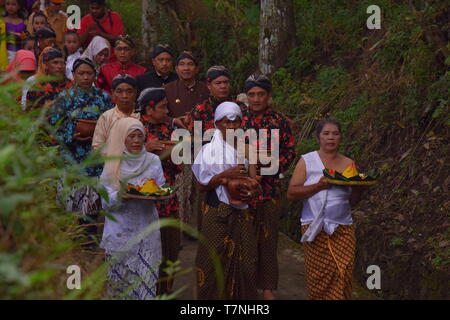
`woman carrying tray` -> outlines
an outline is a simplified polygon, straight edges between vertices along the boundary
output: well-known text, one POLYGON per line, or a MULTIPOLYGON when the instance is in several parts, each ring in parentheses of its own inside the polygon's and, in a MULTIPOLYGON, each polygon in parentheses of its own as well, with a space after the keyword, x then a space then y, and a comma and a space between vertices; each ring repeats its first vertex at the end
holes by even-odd
POLYGON ((287 196, 289 200, 303 200, 303 208, 301 216, 302 230, 303 235, 301 240, 304 244, 306 276, 308 299, 313 300, 336 300, 351 299, 352 291, 352 277, 355 253, 355 233, 351 213, 351 205, 355 205, 360 201, 362 188, 345 186, 332 185, 326 181, 322 171, 326 168, 340 172, 344 172, 347 167, 354 165, 353 160, 338 153, 339 146, 341 139, 341 131, 339 122, 331 118, 317 122, 315 131, 319 142, 319 150, 303 155, 297 164, 289 185, 287 196))
POLYGON ((106 258, 110 263, 108 274, 108 292, 111 298, 117 298, 139 300, 155 299, 156 295, 156 283, 158 279, 158 271, 161 260, 161 242, 159 228, 144 236, 141 240, 137 238, 138 234, 151 224, 159 221, 158 214, 153 200, 137 199, 122 193, 121 184, 143 185, 148 179, 154 179, 158 186, 164 185, 165 180, 161 163, 159 157, 146 151, 144 147, 145 139, 145 131, 141 122, 134 118, 129 117, 118 120, 113 127, 108 138, 106 150, 106 156, 116 158, 107 161, 100 179, 108 194, 108 200, 102 199, 103 207, 109 210, 110 216, 106 216, 101 246, 106 252, 106 258), (129 240, 137 242, 133 245, 129 240))
MULTIPOLYGON (((167 119, 168 111, 166 93, 164 88, 148 88, 141 91, 138 101, 138 109, 141 114, 141 119, 147 135, 146 150, 159 155, 162 160, 162 164, 166 181, 168 185, 175 187, 176 177, 183 169, 183 165, 175 165, 171 160, 171 147, 164 143, 169 143, 171 139, 171 135, 174 130, 173 126, 167 119)), ((160 229, 163 255, 163 262, 160 268, 160 279, 168 277, 168 274, 164 272, 165 268, 169 267, 168 261, 175 262, 178 258, 181 247, 180 229, 175 227, 166 227, 160 229)), ((176 194, 173 198, 166 200, 156 202, 156 205, 160 219, 170 218, 179 219, 179 202, 176 194)), ((158 294, 169 294, 172 290, 174 279, 158 282, 158 294)))

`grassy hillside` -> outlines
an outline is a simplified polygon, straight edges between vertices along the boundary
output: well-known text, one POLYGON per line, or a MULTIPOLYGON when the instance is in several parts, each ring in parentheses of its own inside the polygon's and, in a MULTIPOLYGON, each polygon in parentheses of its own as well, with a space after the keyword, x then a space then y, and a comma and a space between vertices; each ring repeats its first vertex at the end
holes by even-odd
MULTIPOLYGON (((365 11, 372 1, 328 1, 295 1, 298 32, 301 45, 292 51, 288 64, 274 75, 276 105, 297 121, 297 150, 300 155, 317 147, 311 133, 312 120, 331 114, 342 122, 344 134, 343 153, 355 159, 362 169, 378 168, 383 171, 381 183, 368 192, 365 199, 355 211, 358 236, 357 266, 355 273, 363 286, 366 280, 366 268, 370 265, 380 265, 382 272, 382 290, 376 293, 385 298, 448 298, 450 233, 448 188, 450 180, 448 159, 449 151, 449 129, 450 47, 448 43, 450 9, 447 1, 430 1, 426 10, 421 12, 407 5, 408 1, 376 1, 382 9, 382 30, 368 30, 365 26, 368 15, 365 11)), ((298 224, 299 204, 286 203, 289 213, 285 220, 285 231, 298 240, 298 224)))

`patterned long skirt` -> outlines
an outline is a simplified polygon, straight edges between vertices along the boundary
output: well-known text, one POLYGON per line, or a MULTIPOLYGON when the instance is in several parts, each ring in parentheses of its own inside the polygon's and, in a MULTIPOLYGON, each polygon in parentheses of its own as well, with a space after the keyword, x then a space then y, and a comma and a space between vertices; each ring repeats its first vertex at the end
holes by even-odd
MULTIPOLYGON (((305 242, 304 247, 306 278, 308 300, 349 300, 352 296, 352 278, 355 254, 355 230, 353 225, 346 226, 341 224, 331 236, 323 231, 311 242, 305 242)), ((308 224, 301 227, 302 233, 307 230, 308 224)))
POLYGON ((101 197, 95 190, 88 186, 81 187, 81 188, 72 190, 70 195, 65 198, 63 196, 63 188, 62 183, 57 183, 57 204, 64 207, 67 212, 74 212, 82 216, 97 215, 97 211, 101 209, 101 197))
POLYGON ((258 289, 265 290, 277 290, 279 274, 277 254, 279 217, 280 216, 278 200, 273 199, 257 204, 255 216, 257 220, 258 232, 258 289))
MULTIPOLYGON (((106 258, 110 264, 108 270, 107 292, 110 299, 133 300, 153 300, 157 295, 157 291, 158 271, 161 260, 161 252, 156 249, 144 249, 143 243, 141 243, 138 250, 122 255, 119 253, 107 253, 106 258)), ((145 247, 149 247, 147 243, 145 247)))
POLYGON ((192 204, 191 197, 193 187, 193 174, 190 165, 185 164, 183 172, 179 174, 176 178, 176 185, 181 185, 177 192, 177 196, 180 204, 179 208, 180 218, 182 222, 187 223, 191 222, 193 212, 193 208, 192 204))
POLYGON ((240 300, 241 299, 257 299, 257 289, 256 285, 257 269, 257 244, 256 231, 254 217, 249 210, 239 210, 222 203, 216 208, 205 205, 205 213, 202 219, 202 233, 206 239, 206 243, 199 242, 196 260, 197 280, 197 294, 199 300, 228 299, 240 300), (216 251, 219 256, 223 271, 224 285, 224 293, 218 292, 217 279, 213 262, 208 249, 212 249, 216 251))

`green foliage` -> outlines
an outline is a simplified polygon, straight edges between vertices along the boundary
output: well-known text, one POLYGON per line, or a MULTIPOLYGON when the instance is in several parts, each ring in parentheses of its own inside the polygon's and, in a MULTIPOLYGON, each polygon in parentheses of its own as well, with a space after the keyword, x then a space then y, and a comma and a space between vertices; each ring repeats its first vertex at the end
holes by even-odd
POLYGON ((362 94, 352 100, 351 104, 347 108, 340 110, 336 111, 333 115, 340 123, 343 136, 345 137, 352 125, 357 122, 362 113, 365 111, 365 108, 368 104, 368 94, 362 94))
POLYGON ((196 37, 199 41, 200 54, 201 58, 200 65, 200 69, 203 75, 208 68, 214 65, 224 65, 229 68, 232 74, 232 91, 239 94, 242 90, 243 83, 250 74, 256 71, 258 62, 259 24, 259 6, 252 1, 247 0, 243 1, 239 1, 239 7, 234 1, 226 0, 216 1, 204 0, 208 6, 207 15, 203 16, 194 22, 194 29, 196 33, 196 37))
MULTIPOLYGON (((56 183, 64 170, 64 166, 55 166, 59 157, 57 148, 44 146, 48 137, 43 129, 46 113, 39 110, 26 114, 22 112, 16 103, 7 98, 17 95, 17 85, 0 87, 0 96, 5 98, 0 103, 1 114, 0 119, 0 232, 1 236, 0 249, 3 252, 0 259, 0 289, 3 298, 32 298, 41 299, 56 298, 65 290, 56 275, 72 263, 62 258, 77 244, 67 232, 77 235, 75 228, 76 220, 56 207, 55 198, 56 183), (56 290, 41 290, 45 287, 52 287, 56 290)), ((78 173, 68 169, 68 174, 75 178, 78 173)))
MULTIPOLYGON (((141 0, 129 0, 125 1, 115 0, 108 0, 108 6, 113 10, 119 13, 124 21, 125 29, 126 33, 130 35, 132 38, 137 40, 140 39, 141 31, 141 0)), ((135 42, 139 44, 139 40, 135 42)))
POLYGON ((288 59, 286 66, 290 73, 297 75, 299 77, 301 77, 312 71, 312 66, 313 68, 312 61, 311 57, 314 51, 314 47, 308 44, 304 44, 291 50, 289 54, 288 59))
POLYGON ((344 69, 340 66, 332 66, 328 67, 324 67, 320 69, 316 81, 316 85, 314 89, 319 96, 325 94, 335 88, 343 84, 347 79, 347 75, 344 69))

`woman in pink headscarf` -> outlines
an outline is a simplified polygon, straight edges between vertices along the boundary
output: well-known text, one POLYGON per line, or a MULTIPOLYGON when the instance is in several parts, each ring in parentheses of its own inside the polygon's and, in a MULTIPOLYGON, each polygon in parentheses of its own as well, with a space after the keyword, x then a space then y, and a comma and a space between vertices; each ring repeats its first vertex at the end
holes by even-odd
POLYGON ((10 78, 6 81, 8 82, 12 81, 21 82, 25 80, 29 77, 36 73, 37 66, 36 59, 33 52, 26 50, 19 50, 11 62, 6 69, 7 72, 10 73, 10 78))

